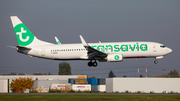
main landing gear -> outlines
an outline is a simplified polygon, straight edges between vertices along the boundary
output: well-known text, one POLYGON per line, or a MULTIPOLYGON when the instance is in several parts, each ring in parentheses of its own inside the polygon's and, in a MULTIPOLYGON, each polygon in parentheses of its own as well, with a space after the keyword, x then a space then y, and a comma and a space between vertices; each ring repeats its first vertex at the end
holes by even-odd
POLYGON ((156 64, 159 62, 156 60, 153 62, 156 64))
POLYGON ((91 59, 89 63, 88 61, 88 66, 92 67, 90 66, 96 67, 98 64, 95 59, 95 63, 94 61, 93 63, 91 59))

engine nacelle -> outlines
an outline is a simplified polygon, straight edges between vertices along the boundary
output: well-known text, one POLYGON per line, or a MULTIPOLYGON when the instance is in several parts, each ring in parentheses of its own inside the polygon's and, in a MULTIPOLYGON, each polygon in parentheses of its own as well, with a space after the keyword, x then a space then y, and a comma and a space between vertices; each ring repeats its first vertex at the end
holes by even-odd
POLYGON ((105 59, 109 62, 118 62, 123 61, 123 58, 122 54, 108 54, 108 55, 105 59))

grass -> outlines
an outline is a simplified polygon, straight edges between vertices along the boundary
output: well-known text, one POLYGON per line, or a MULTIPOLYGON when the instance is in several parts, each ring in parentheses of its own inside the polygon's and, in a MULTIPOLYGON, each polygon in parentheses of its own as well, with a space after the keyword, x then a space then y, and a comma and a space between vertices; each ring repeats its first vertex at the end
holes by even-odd
POLYGON ((77 95, 0 95, 0 101, 40 101, 38 100, 43 101, 180 101, 180 96, 178 95, 90 95, 86 94, 88 95, 82 94, 84 95, 80 94, 79 95, 75 94, 77 95))

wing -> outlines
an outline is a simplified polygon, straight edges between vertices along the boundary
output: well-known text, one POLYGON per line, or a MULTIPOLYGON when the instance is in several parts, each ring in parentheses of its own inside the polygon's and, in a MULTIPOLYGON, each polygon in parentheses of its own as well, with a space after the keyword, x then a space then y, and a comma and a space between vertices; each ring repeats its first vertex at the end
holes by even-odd
POLYGON ((107 54, 102 52, 98 50, 93 48, 87 44, 83 37, 80 35, 80 38, 83 45, 86 49, 87 51, 88 49, 88 58, 91 59, 103 59, 108 56, 107 55, 107 54))

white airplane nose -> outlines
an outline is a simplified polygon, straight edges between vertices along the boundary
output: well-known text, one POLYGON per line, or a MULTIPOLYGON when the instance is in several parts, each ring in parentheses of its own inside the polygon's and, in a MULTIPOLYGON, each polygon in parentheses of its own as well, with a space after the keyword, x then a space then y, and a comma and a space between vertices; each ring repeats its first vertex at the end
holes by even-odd
POLYGON ((168 48, 166 49, 168 50, 166 50, 168 54, 172 52, 172 49, 168 48))

